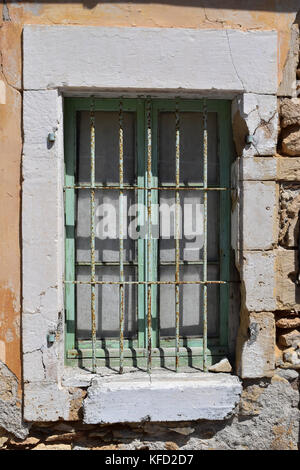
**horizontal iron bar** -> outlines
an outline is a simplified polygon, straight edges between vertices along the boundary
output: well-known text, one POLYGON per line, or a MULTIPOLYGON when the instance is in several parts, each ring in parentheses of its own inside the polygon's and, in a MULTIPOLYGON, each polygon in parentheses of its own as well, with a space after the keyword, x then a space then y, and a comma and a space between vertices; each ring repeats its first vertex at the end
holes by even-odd
MULTIPOLYGON (((179 347, 179 354, 181 357, 190 356, 203 356, 203 347, 179 347)), ((157 357, 174 357, 176 356, 174 347, 170 347, 166 348, 152 348, 151 352, 152 356, 157 357)), ((124 357, 134 358, 137 357, 147 357, 147 352, 146 348, 124 348, 124 357)), ((106 357, 119 357, 119 350, 116 348, 112 348, 108 349, 104 348, 96 348, 96 356, 105 358, 106 357)), ((91 357, 91 349, 82 349, 78 348, 78 350, 74 349, 68 350, 67 353, 68 358, 72 358, 81 357, 86 358, 91 357)), ((211 348, 208 348, 207 353, 208 356, 215 354, 219 354, 226 353, 226 348, 218 347, 215 346, 211 348)))
POLYGON ((109 186, 93 185, 95 186, 88 185, 82 186, 84 185, 75 185, 73 186, 64 186, 64 190, 69 189, 77 190, 82 189, 86 190, 90 189, 97 190, 122 190, 120 189, 127 190, 157 190, 164 191, 162 190, 169 191, 174 190, 179 191, 177 190, 205 191, 227 191, 232 190, 232 188, 222 187, 209 187, 205 188, 201 186, 197 187, 198 186, 178 186, 180 187, 172 186, 168 186, 150 187, 150 188, 138 186, 125 186, 122 188, 118 186, 109 186))
MULTIPOLYGON (((181 260, 179 264, 187 266, 192 265, 203 265, 203 261, 199 260, 200 261, 189 261, 181 260)), ((95 262, 96 267, 97 266, 119 266, 119 262, 118 261, 114 262, 112 261, 110 262, 95 262)), ((175 261, 162 261, 164 262, 159 262, 159 266, 174 266, 176 265, 175 261)), ((77 261, 75 264, 78 266, 90 266, 90 262, 88 261, 77 261)), ((137 262, 130 261, 122 263, 126 266, 138 266, 137 262)), ((221 262, 217 260, 214 260, 206 262, 211 265, 217 265, 221 262)))
POLYGON ((172 285, 193 284, 205 285, 208 284, 225 284, 235 282, 240 282, 238 281, 177 281, 179 282, 173 281, 79 281, 73 280, 75 281, 70 281, 64 280, 64 283, 69 284, 80 284, 93 285, 97 284, 102 285, 121 285, 125 284, 130 285, 147 285, 151 284, 156 285, 172 285))
MULTIPOLYGON (((113 262, 114 261, 102 262, 97 262, 96 260, 95 265, 96 266, 118 266, 120 265, 119 261, 113 262)), ((76 261, 75 264, 79 266, 90 266, 90 262, 88 261, 76 261)), ((123 262, 123 265, 132 266, 138 266, 138 263, 133 261, 129 261, 127 262, 123 262)))

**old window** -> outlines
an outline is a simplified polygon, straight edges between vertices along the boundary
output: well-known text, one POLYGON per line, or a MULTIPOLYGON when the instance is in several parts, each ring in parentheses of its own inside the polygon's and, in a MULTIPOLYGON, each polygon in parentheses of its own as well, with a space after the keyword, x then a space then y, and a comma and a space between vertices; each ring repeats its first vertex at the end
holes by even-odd
MULTIPOLYGON (((106 337, 101 332, 100 307, 95 306, 97 339, 92 343, 91 314, 88 304, 91 289, 87 296, 85 321, 76 298, 78 284, 72 284, 75 279, 75 234, 79 235, 74 215, 80 216, 78 193, 85 190, 70 188, 78 184, 78 164, 75 178, 74 168, 80 142, 79 114, 85 112, 90 121, 91 99, 73 100, 64 98, 79 93, 87 97, 91 90, 100 91, 103 97, 111 93, 118 97, 118 90, 127 90, 129 96, 148 94, 167 97, 181 95, 179 104, 180 144, 180 159, 184 157, 184 112, 195 112, 202 119, 202 102, 182 99, 203 96, 210 89, 210 97, 231 100, 233 117, 243 115, 251 133, 257 134, 256 146, 246 146, 232 168, 237 192, 232 213, 232 247, 235 251, 237 264, 246 258, 247 262, 239 264, 246 294, 245 303, 249 311, 273 311, 275 307, 273 266, 275 254, 264 233, 271 233, 272 217, 263 217, 264 230, 253 238, 253 227, 264 211, 243 211, 248 205, 238 197, 249 184, 255 192, 264 178, 276 178, 276 168, 268 157, 276 151, 277 121, 277 34, 273 31, 210 30, 174 28, 106 28, 100 27, 26 25, 23 34, 23 63, 24 77, 23 121, 24 131, 22 201, 22 328, 24 394, 24 416, 27 421, 50 421, 70 418, 69 412, 74 390, 99 381, 99 394, 95 398, 98 411, 104 409, 107 422, 142 420, 146 416, 153 420, 223 419, 236 404, 241 389, 236 376, 190 374, 187 381, 186 374, 164 373, 164 383, 143 373, 143 388, 140 382, 140 374, 131 374, 121 379, 118 373, 115 378, 120 385, 115 393, 102 393, 106 384, 91 374, 73 367, 64 367, 66 363, 87 367, 93 366, 93 352, 97 365, 120 365, 118 333, 106 337), (139 413, 133 415, 128 403, 132 402, 135 410, 138 401, 132 401, 132 391, 142 396, 147 389, 150 400, 141 400, 139 413), (270 136, 260 131, 261 115, 269 122, 270 136), (122 397, 118 410, 104 399, 116 397, 120 393, 122 397), (167 415, 164 400, 157 400, 157 394, 176 404, 167 415), (68 164, 65 184, 63 179, 64 158, 68 164), (62 334, 64 317, 66 320, 66 342, 62 334), (83 326, 88 331, 85 337, 78 335, 83 326), (66 238, 62 228, 66 209, 66 238), (55 140, 50 143, 46 137, 54 132, 55 140), (268 271, 268 283, 260 282, 268 271), (68 264, 64 274, 64 257, 68 264), (67 251, 63 257, 65 238, 67 251), (180 399, 182 389, 186 400, 180 399), (63 101, 67 107, 63 115, 63 101), (259 151, 260 159, 253 158, 259 151), (67 144, 64 153, 63 138, 67 144)), ((207 100, 207 115, 215 113, 216 136, 218 136, 219 186, 226 187, 232 155, 229 102, 207 100)), ((203 332, 196 329, 196 335, 183 336, 183 289, 198 287, 200 293, 203 285, 179 284, 179 329, 180 363, 202 367, 203 332)), ((206 364, 218 358, 226 351, 227 337, 226 330, 228 298, 225 285, 207 286, 207 291, 217 288, 221 293, 216 336, 208 329, 206 364)), ((147 126, 145 100, 129 110, 129 101, 123 99, 124 141, 128 140, 125 113, 133 112, 135 123, 135 144, 144 147, 142 161, 147 162, 147 126), (139 121, 138 116, 142 116, 144 132, 138 131, 139 121)), ((145 321, 137 319, 135 335, 125 334, 123 364, 147 366, 147 328, 142 349, 135 346, 145 321)), ((220 201, 218 249, 221 267, 223 259, 228 260, 228 211, 225 201, 229 201, 229 191, 218 191, 220 201)), ((150 108, 152 119, 151 138, 153 180, 158 127, 155 123, 155 106, 160 106, 160 114, 170 112, 170 126, 174 137, 176 101, 159 102, 152 100, 150 108)), ((165 349, 162 337, 152 341, 152 368, 156 362, 175 368, 174 337, 167 336, 170 347, 165 349)), ((174 285, 153 284, 152 291, 162 288, 171 292, 168 323, 162 324, 159 308, 152 312, 151 327, 155 327, 154 314, 159 315, 160 326, 174 329, 174 285)), ((247 377, 258 349, 252 345, 243 351, 241 375, 247 377)), ((86 402, 84 422, 104 422, 103 412, 96 416, 94 405, 88 414, 86 402)), ((259 360, 253 376, 257 377, 271 365, 259 360)), ((119 115, 121 99, 105 108, 119 115)), ((231 322, 229 351, 233 352, 235 334, 231 322)), ((208 245, 210 240, 210 189, 208 193, 208 245)), ((100 100, 94 99, 94 114, 101 111, 100 100)), ((138 313, 147 311, 146 292, 143 306, 138 304, 138 313)), ((96 128, 96 168, 98 159, 99 132, 96 128)), ((227 280, 225 262, 218 279, 227 280)), ((95 227, 104 218, 98 211, 95 215, 95 227)), ((154 237, 152 258, 160 241, 154 237)), ((129 284, 125 284, 125 307, 128 299, 129 284)), ((211 317, 211 305, 208 298, 208 327, 211 317)), ((124 331, 130 316, 125 308, 124 331)), ((91 275, 88 265, 85 281, 89 283, 91 275)), ((118 299, 118 284, 109 284, 115 291, 118 299)), ((117 310, 113 330, 119 327, 117 310)), ((154 205, 158 190, 151 190, 154 205)), ((145 190, 131 190, 147 196, 147 186, 145 190)), ((270 190, 276 200, 275 182, 270 190)), ((212 145, 208 140, 208 164, 212 145)), ((101 241, 96 230, 95 247, 101 241)), ((145 283, 134 288, 145 291, 145 283)), ((174 243, 174 237, 160 243, 174 243)), ((200 140, 199 155, 204 159, 200 140)), ((96 292, 103 285, 94 283, 96 292)), ((96 302, 106 297, 97 294, 96 302)), ((230 304, 233 319, 236 309, 230 304)), ((88 143, 90 132, 87 128, 86 137, 88 143)), ((233 297, 238 289, 231 288, 233 297)), ((135 151, 135 163, 140 153, 135 151)), ((115 241, 103 239, 103 244, 115 241)), ((180 281, 183 268, 180 263, 180 281)), ((136 245, 147 244, 138 240, 136 245)))
POLYGON ((134 366, 149 368, 159 366, 178 369, 181 365, 205 368, 218 357, 226 355, 227 337, 229 263, 229 128, 229 104, 223 101, 188 100, 67 98, 65 118, 65 187, 66 253, 65 286, 67 362, 73 364, 84 361, 85 367, 107 365, 114 367, 134 366))

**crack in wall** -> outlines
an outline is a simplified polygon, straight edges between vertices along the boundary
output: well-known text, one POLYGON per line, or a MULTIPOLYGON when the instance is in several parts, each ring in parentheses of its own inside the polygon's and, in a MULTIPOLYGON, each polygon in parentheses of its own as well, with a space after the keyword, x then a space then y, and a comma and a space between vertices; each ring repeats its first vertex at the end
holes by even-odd
MULTIPOLYGON (((3 61, 3 54, 1 50, 0 51, 0 71, 2 74, 6 84, 10 87, 16 91, 21 94, 22 92, 21 88, 17 88, 16 86, 12 85, 8 79, 4 70, 3 61)), ((0 29, 1 31, 1 27, 0 29)))
POLYGON ((229 51, 230 56, 233 67, 235 71, 236 75, 238 78, 243 88, 243 90, 245 90, 245 86, 241 78, 238 73, 237 69, 234 62, 231 48, 230 41, 227 28, 226 30, 225 28, 225 32, 227 39, 227 40, 229 51))

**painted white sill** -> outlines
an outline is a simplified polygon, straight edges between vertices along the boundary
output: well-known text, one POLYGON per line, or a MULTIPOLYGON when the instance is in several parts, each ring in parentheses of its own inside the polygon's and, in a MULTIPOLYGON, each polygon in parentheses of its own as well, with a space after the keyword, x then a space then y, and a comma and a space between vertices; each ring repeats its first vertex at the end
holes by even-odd
POLYGON ((223 373, 206 373, 200 372, 188 373, 184 372, 174 373, 155 369, 151 375, 139 372, 130 372, 123 375, 115 374, 101 375, 81 374, 73 374, 73 380, 67 373, 63 379, 63 385, 89 386, 87 397, 84 401, 84 422, 88 424, 154 421, 180 421, 206 419, 211 420, 222 420, 229 416, 239 401, 242 387, 238 377, 223 373))

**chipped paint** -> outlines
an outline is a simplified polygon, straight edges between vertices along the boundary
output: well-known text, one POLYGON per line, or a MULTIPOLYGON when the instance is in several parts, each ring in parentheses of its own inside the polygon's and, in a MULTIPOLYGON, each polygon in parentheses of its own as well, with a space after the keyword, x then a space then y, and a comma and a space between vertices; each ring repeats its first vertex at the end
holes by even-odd
POLYGON ((257 11, 252 4, 252 11, 226 8, 226 1, 220 2, 221 8, 204 8, 196 7, 194 2, 190 2, 189 6, 176 4, 158 3, 142 3, 122 2, 111 4, 91 1, 67 3, 61 2, 38 2, 6 3, 2 8, 2 22, 0 32, 1 67, 0 78, 0 166, 1 182, 0 193, 1 207, 0 222, 2 229, 0 244, 1 267, 0 272, 0 359, 5 361, 11 371, 19 378, 21 377, 20 346, 20 274, 21 270, 20 253, 20 176, 22 145, 21 114, 22 110, 21 96, 19 92, 22 83, 21 42, 22 29, 25 24, 39 24, 115 26, 219 29, 226 28, 246 30, 276 30, 278 34, 278 60, 279 64, 278 83, 280 83, 282 72, 288 53, 290 42, 290 28, 296 18, 296 12, 291 11, 279 13, 273 8, 274 1, 264 1, 265 9, 257 11))
POLYGON ((225 2, 219 2, 220 7, 210 8, 195 6, 195 1, 188 5, 173 5, 166 3, 136 3, 126 2, 98 4, 91 0, 86 2, 74 2, 70 4, 63 2, 48 3, 38 2, 34 4, 25 1, 20 4, 9 4, 9 12, 11 23, 28 24, 59 24, 115 26, 150 27, 187 28, 195 28, 216 29, 231 28, 243 30, 277 30, 279 35, 278 59, 279 63, 279 69, 278 82, 281 82, 282 70, 286 61, 290 43, 290 29, 295 19, 297 11, 291 11, 292 7, 279 14, 275 8, 273 0, 265 0, 263 10, 260 3, 259 8, 255 9, 255 4, 251 5, 251 10, 233 9, 230 4, 228 8, 225 2))

